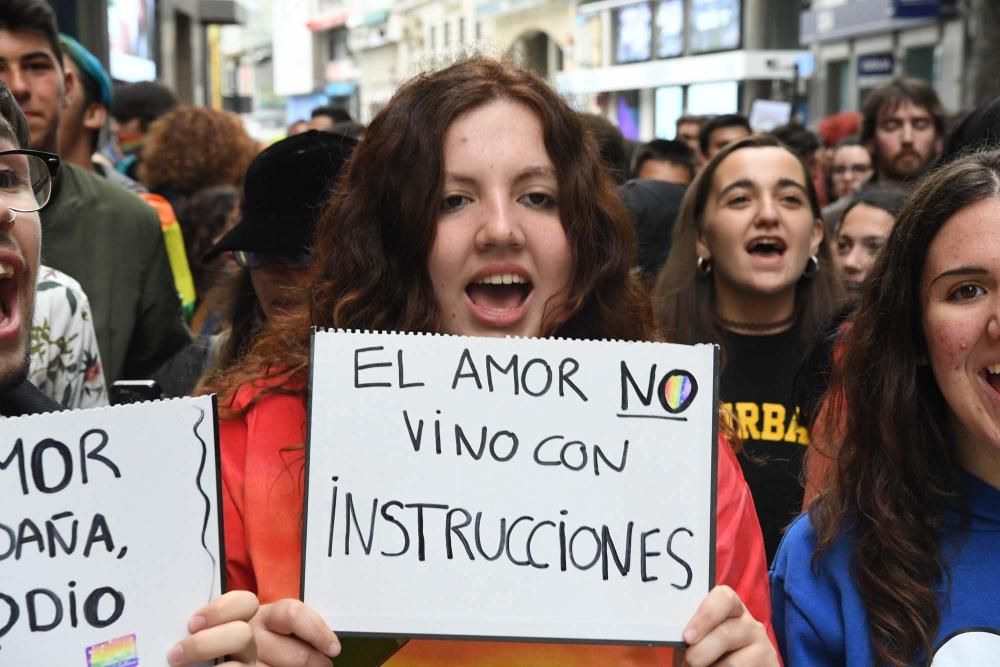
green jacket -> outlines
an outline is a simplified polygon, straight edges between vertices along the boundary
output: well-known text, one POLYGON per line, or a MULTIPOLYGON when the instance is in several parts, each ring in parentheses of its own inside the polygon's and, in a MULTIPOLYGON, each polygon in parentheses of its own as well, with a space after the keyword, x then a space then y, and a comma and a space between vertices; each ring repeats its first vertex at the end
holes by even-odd
POLYGON ((43 262, 77 279, 90 299, 94 318, 94 325, 108 384, 120 379, 146 379, 170 357, 190 342, 190 336, 183 322, 181 306, 173 281, 158 217, 155 211, 134 194, 98 176, 63 162, 48 206, 41 212, 43 262))

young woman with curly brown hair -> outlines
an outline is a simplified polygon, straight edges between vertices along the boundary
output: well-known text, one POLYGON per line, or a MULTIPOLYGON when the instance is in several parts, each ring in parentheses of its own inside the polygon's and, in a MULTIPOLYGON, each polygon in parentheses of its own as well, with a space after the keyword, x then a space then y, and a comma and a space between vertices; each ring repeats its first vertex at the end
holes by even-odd
POLYGON ((240 186, 248 165, 258 151, 258 146, 246 131, 239 117, 231 113, 203 107, 179 107, 159 117, 150 127, 142 147, 142 160, 138 171, 139 179, 154 192, 162 193, 169 199, 175 195, 188 196, 203 188, 224 184, 240 186))
MULTIPOLYGON (((240 189, 248 166, 258 152, 258 146, 246 131, 240 118, 232 113, 201 107, 178 107, 168 112, 152 123, 145 137, 137 170, 139 180, 151 190, 151 195, 143 195, 160 213, 162 223, 171 223, 172 213, 180 226, 187 263, 190 267, 199 310, 190 316, 200 321, 205 317, 204 298, 221 276, 218 271, 203 263, 202 257, 220 233, 236 202, 232 192, 224 193, 225 187, 240 189), (206 192, 215 189, 211 205, 206 192)), ((168 250, 173 250, 168 239, 168 250)))
POLYGON ((833 473, 808 511, 789 528, 775 562, 771 578, 776 627, 787 662, 792 665, 995 665, 1000 641, 1000 571, 995 562, 1000 549, 1000 153, 985 153, 961 160, 929 176, 903 209, 871 274, 845 340, 843 357, 826 398, 841 439, 833 473))
MULTIPOLYGON (((647 294, 632 273, 635 243, 630 220, 601 164, 597 148, 576 115, 540 77, 492 60, 474 57, 406 83, 370 125, 343 175, 316 232, 308 308, 267 324, 269 329, 240 366, 207 389, 219 392, 230 415, 220 423, 228 580, 231 586, 256 591, 264 603, 255 623, 262 662, 283 666, 293 653, 318 666, 340 647, 316 613, 298 602, 301 555, 302 469, 311 327, 485 335, 556 336, 593 339, 656 340, 647 294), (483 285, 483 277, 518 274, 519 284, 483 285)), ((778 663, 771 640, 762 543, 748 492, 730 447, 719 446, 717 586, 707 597, 683 635, 690 646, 682 655, 691 665, 708 665, 727 658, 758 666, 778 663)), ((646 647, 413 640, 390 659, 389 665, 670 665, 674 650, 646 647)))

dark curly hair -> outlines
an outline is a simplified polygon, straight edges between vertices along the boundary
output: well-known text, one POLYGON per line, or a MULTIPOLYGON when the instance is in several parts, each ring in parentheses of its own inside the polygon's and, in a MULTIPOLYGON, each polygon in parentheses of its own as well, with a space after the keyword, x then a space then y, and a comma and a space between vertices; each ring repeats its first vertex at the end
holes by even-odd
POLYGON ((265 334, 239 366, 213 386, 203 388, 229 397, 239 387, 279 373, 289 378, 283 391, 304 395, 310 348, 310 327, 427 332, 439 332, 441 317, 428 274, 427 259, 434 240, 443 189, 443 138, 457 117, 496 100, 510 100, 529 107, 541 121, 545 146, 557 172, 560 218, 572 249, 573 263, 569 296, 564 306, 546 313, 542 334, 591 339, 653 340, 656 336, 648 295, 631 270, 635 262, 634 231, 627 212, 602 165, 596 142, 585 130, 577 114, 538 75, 489 58, 475 56, 435 72, 422 74, 406 83, 373 120, 341 178, 317 229, 312 261, 308 311, 268 321, 265 334))
POLYGON ((179 107, 165 114, 152 124, 144 141, 138 171, 139 180, 155 192, 185 196, 205 187, 226 184, 240 186, 248 165, 258 151, 257 145, 247 133, 239 117, 232 113, 201 107, 179 107))
POLYGON ((113 91, 112 102, 109 111, 113 118, 120 123, 125 123, 133 119, 138 119, 142 131, 146 132, 151 124, 157 119, 178 106, 177 98, 171 90, 161 83, 154 81, 143 81, 116 86, 113 91))
POLYGON ((179 201, 175 211, 183 232, 185 248, 197 294, 204 294, 215 283, 219 269, 223 263, 216 260, 205 262, 203 258, 214 244, 235 221, 240 193, 238 188, 232 185, 224 184, 201 189, 189 197, 179 201))

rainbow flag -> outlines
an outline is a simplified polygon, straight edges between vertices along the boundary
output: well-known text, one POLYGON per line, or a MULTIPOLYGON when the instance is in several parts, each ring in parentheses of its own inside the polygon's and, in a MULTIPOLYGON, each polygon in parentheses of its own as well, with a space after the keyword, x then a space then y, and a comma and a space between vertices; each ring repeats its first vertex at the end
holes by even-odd
POLYGON ((138 667, 139 663, 136 647, 136 640, 134 634, 92 646, 87 648, 87 667, 138 667))

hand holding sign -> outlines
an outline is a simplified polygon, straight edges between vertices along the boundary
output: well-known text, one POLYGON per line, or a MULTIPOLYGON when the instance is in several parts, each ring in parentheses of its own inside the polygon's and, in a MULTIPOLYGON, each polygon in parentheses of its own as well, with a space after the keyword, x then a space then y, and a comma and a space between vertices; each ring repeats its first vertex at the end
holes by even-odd
POLYGON ((269 667, 329 667, 331 658, 340 654, 340 642, 315 610, 294 599, 284 599, 273 603, 263 605, 251 623, 257 640, 260 664, 269 667))
MULTIPOLYGON (((184 619, 194 610, 220 594, 222 553, 219 534, 217 453, 214 398, 206 397, 82 411, 56 413, 6 420, 0 440, 0 664, 84 665, 93 667, 166 664, 168 650, 184 632, 184 619)), ((214 636, 238 650, 247 642, 233 641, 228 630, 200 634, 196 644, 214 636)), ((246 624, 245 603, 226 618, 246 624)))
POLYGON ((332 332, 315 334, 303 578, 303 597, 342 633, 664 643, 681 643, 681 631, 713 584, 716 412, 714 348, 659 344, 533 339, 500 339, 332 332))
POLYGON ((684 640, 690 645, 685 653, 683 663, 689 667, 708 667, 727 659, 727 664, 741 664, 768 667, 781 665, 763 624, 752 616, 735 591, 727 586, 715 587, 700 606, 683 633, 684 640))
POLYGON ((171 648, 166 656, 171 666, 188 665, 215 660, 227 655, 231 659, 222 667, 254 667, 258 666, 255 636, 249 622, 258 612, 258 602, 255 595, 247 591, 233 591, 214 600, 194 613, 188 622, 188 630, 192 634, 171 648))

